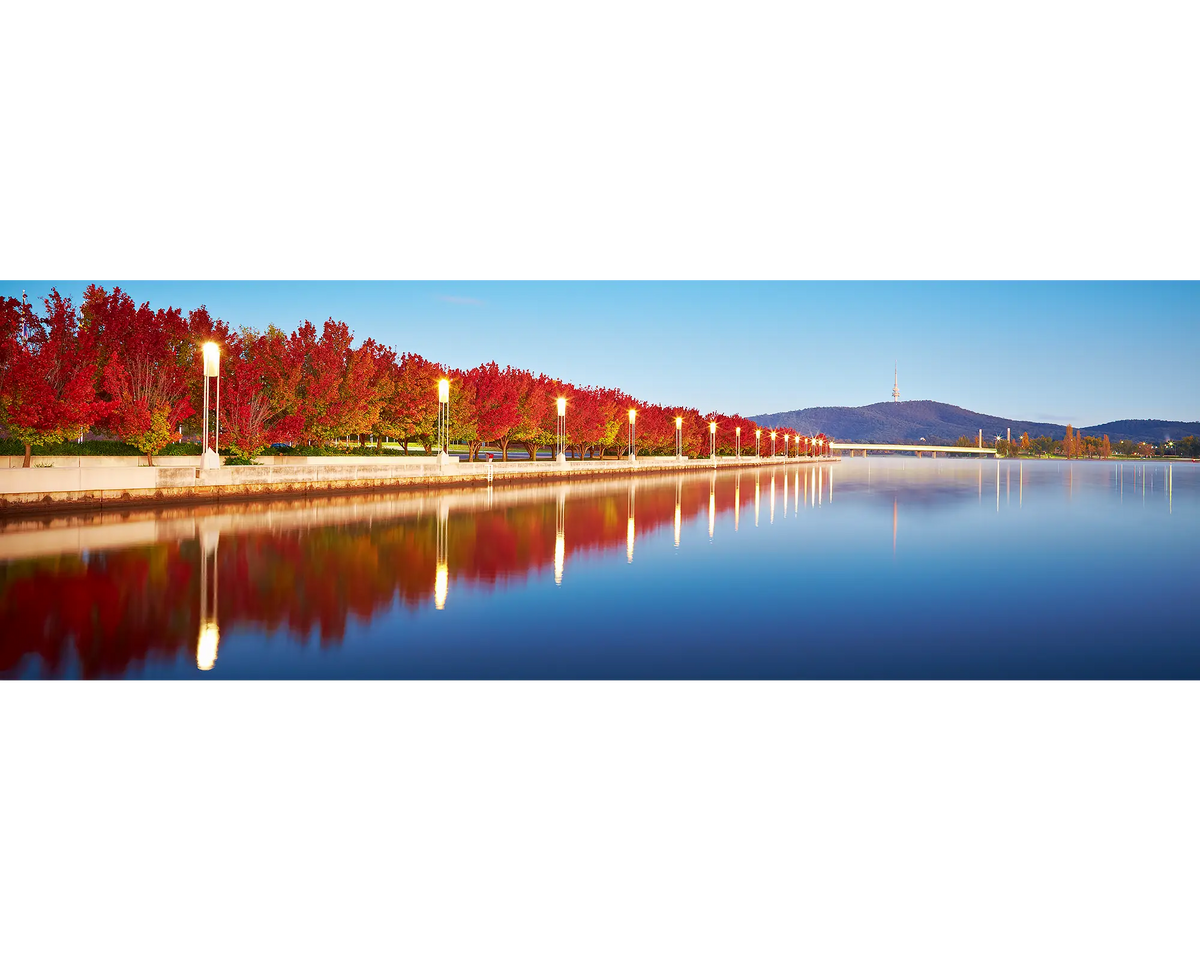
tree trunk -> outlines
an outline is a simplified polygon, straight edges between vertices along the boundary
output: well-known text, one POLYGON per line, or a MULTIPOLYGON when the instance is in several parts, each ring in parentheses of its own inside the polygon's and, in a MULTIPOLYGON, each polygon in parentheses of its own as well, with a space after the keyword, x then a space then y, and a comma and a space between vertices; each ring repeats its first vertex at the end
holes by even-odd
POLYGON ((383 439, 382 435, 377 435, 376 446, 377 451, 382 452, 383 448, 383 439))
POLYGON ((147 452, 148 466, 152 467, 154 466, 153 461, 153 452, 147 452))
POLYGON ((478 459, 478 453, 482 445, 482 441, 468 441, 468 462, 475 461, 478 459))
POLYGON ((422 441, 422 445, 427 456, 432 453, 432 444, 427 441, 422 441))
POLYGON ((538 445, 531 442, 523 442, 522 444, 525 448, 529 458, 532 462, 537 459, 537 453, 538 445))
POLYGON ((27 442, 25 445, 25 452, 24 456, 23 467, 27 468, 31 467, 31 445, 27 442))
POLYGON ((507 449, 510 441, 507 439, 501 439, 498 443, 500 447, 502 455, 502 461, 507 463, 508 459, 507 449))

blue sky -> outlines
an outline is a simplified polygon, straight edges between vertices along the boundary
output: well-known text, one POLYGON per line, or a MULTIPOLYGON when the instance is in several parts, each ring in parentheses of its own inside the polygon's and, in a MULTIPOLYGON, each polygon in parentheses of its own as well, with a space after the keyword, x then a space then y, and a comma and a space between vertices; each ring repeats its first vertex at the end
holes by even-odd
MULTIPOLYGON (((936 399, 998 416, 1085 425, 1123 418, 1200 419, 1195 363, 1200 354, 1200 283, 1153 283, 585 282, 216 282, 116 281, 139 302, 190 309, 202 304, 234 326, 275 324, 289 330, 302 320, 344 319, 356 333, 460 367, 490 360, 532 368, 582 384, 614 385, 644 399, 752 415, 819 405, 860 405, 890 399, 894 363, 898 363, 902 399, 936 399)), ((53 285, 78 302, 86 282, 0 282, 0 295, 19 296, 23 288, 40 301, 53 285)))

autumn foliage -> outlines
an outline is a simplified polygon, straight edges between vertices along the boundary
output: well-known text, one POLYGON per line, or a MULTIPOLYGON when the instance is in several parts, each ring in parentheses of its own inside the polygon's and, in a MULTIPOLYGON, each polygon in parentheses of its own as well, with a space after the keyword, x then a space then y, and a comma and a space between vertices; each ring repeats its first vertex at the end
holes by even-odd
MULTIPOLYGON (((557 442, 557 399, 566 400, 566 444, 575 458, 676 453, 676 418, 682 418, 683 453, 696 458, 710 453, 710 423, 716 422, 716 453, 754 455, 756 424, 739 415, 645 402, 611 387, 579 386, 542 374, 489 362, 466 370, 440 365, 411 352, 399 354, 369 338, 359 344, 347 324, 328 318, 320 328, 306 320, 290 333, 278 329, 234 331, 201 306, 189 312, 135 303, 125 291, 90 285, 78 310, 53 290, 40 313, 12 298, 0 301, 0 428, 26 446, 27 459, 31 447, 96 432, 128 441, 151 458, 174 438, 200 435, 203 389, 201 345, 212 340, 221 350, 221 441, 237 455, 249 459, 273 443, 324 445, 350 437, 382 443, 385 437, 431 452, 437 440, 437 381, 450 380, 449 440, 464 444, 473 459, 485 445, 496 445, 505 460, 514 444, 533 458, 557 442), (637 410, 631 448, 628 412, 637 410)), ((827 452, 824 437, 793 439, 792 452, 827 452)), ((764 433, 763 453, 771 452, 764 433)))

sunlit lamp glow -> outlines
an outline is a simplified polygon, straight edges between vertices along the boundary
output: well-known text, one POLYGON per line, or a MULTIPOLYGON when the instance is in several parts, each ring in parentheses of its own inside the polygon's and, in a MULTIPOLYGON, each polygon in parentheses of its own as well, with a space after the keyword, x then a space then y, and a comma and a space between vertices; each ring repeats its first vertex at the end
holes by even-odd
POLYGON ((715 434, 717 427, 716 421, 710 423, 710 433, 715 434))
POLYGON ((631 515, 627 521, 627 562, 632 563, 634 551, 635 535, 635 523, 634 519, 631 515))
POLYGON ((448 590, 448 567, 446 563, 438 563, 436 567, 434 592, 435 606, 436 610, 443 610, 445 606, 448 590))
POLYGON ((204 372, 204 376, 209 377, 215 377, 219 375, 219 360, 220 350, 218 344, 210 341, 203 344, 202 349, 204 372))
POLYGON ((635 422, 636 414, 636 410, 631 408, 628 412, 628 420, 631 425, 635 422))
POLYGON ((563 533, 557 533, 555 543, 554 569, 555 585, 560 585, 562 581, 565 558, 565 538, 563 533))
POLYGON ((562 417, 565 416, 566 408, 566 399, 560 396, 557 400, 557 408, 558 416, 562 417))
POLYGON ((677 430, 681 429, 683 420, 682 416, 677 416, 675 419, 675 423, 677 430))
POLYGON ((202 671, 208 671, 214 667, 218 652, 219 638, 219 629, 215 620, 210 620, 202 623, 199 635, 196 658, 198 668, 202 671))
POLYGON ((441 379, 438 384, 438 398, 440 403, 447 403, 449 399, 449 393, 450 383, 448 379, 441 379))

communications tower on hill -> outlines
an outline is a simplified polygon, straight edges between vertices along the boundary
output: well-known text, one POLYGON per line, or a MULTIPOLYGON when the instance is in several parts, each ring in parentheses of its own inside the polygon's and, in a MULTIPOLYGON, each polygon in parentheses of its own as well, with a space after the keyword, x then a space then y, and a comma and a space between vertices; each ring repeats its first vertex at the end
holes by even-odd
POLYGON ((898 363, 895 369, 894 387, 892 393, 893 402, 898 402, 900 399, 900 393, 898 387, 898 363))

